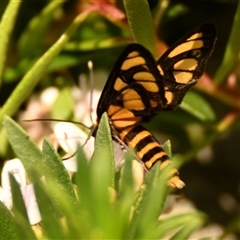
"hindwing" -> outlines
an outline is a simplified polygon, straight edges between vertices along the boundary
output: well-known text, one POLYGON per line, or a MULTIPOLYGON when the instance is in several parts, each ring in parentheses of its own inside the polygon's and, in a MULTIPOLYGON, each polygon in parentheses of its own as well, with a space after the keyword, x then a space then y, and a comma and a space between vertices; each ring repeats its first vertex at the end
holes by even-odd
POLYGON ((171 46, 157 61, 157 66, 160 73, 163 77, 165 92, 165 96, 167 100, 167 103, 164 110, 170 110, 176 108, 181 102, 183 98, 187 92, 192 86, 196 84, 198 79, 202 76, 207 61, 213 51, 216 39, 216 32, 215 28, 213 24, 203 24, 194 28, 182 37, 171 46))

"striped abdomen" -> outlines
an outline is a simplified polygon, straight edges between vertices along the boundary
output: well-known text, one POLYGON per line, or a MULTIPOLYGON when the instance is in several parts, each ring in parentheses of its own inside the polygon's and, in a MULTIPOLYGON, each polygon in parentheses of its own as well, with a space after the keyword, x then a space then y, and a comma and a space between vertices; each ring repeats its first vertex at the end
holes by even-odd
POLYGON ((122 141, 127 144, 130 148, 135 149, 138 157, 145 165, 147 169, 149 169, 158 161, 164 162, 164 161, 168 160, 168 156, 167 155, 159 143, 152 134, 145 129, 145 128, 140 125, 132 127, 126 128, 125 127, 119 135, 122 141))
MULTIPOLYGON (((137 156, 144 164, 148 170, 151 169, 152 166, 159 161, 161 161, 160 169, 161 169, 168 165, 171 161, 165 152, 160 144, 153 135, 140 125, 136 125, 138 126, 129 127, 125 128, 120 131, 119 132, 119 136, 122 141, 131 149, 135 149, 137 156)), ((169 185, 179 188, 181 188, 185 185, 179 178, 177 169, 173 169, 171 173, 171 177, 169 181, 169 185)))

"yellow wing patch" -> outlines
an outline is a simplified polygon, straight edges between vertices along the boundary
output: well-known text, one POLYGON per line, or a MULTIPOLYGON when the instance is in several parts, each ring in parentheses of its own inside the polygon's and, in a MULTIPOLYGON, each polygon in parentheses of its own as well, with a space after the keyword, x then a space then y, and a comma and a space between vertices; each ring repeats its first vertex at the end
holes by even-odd
POLYGON ((189 72, 185 72, 173 71, 173 75, 175 79, 176 82, 182 84, 187 84, 189 82, 193 79, 192 76, 193 74, 189 72))
POLYGON ((175 48, 173 50, 169 55, 169 57, 175 57, 177 55, 181 54, 183 52, 194 49, 198 49, 203 47, 203 41, 201 40, 194 40, 196 41, 191 41, 183 43, 175 48))
POLYGON ((186 59, 178 61, 175 65, 174 63, 174 70, 184 70, 191 71, 195 70, 198 64, 198 61, 197 60, 193 58, 188 58, 190 59, 186 59))
POLYGON ((133 89, 128 89, 124 91, 122 96, 123 106, 128 109, 131 110, 143 110, 145 109, 145 105, 144 105, 141 97, 138 92, 133 89))
POLYGON ((114 89, 117 91, 123 90, 122 89, 127 87, 129 85, 124 82, 123 81, 122 79, 118 77, 115 82, 114 85, 114 89))
POLYGON ((195 40, 203 37, 203 36, 202 32, 199 32, 192 35, 192 36, 187 39, 187 41, 195 40))
POLYGON ((126 59, 123 63, 121 67, 121 70, 128 70, 132 68, 140 65, 144 65, 146 62, 144 58, 139 56, 135 56, 135 57, 128 59, 126 59))

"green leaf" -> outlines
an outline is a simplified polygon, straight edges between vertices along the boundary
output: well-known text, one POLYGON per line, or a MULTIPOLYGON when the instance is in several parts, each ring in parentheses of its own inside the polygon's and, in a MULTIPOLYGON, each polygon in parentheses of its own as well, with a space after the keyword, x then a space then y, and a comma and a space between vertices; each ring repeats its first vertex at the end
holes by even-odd
MULTIPOLYGON (((85 60, 86 63, 87 61, 87 59, 85 59, 87 57, 81 57, 81 59, 80 60, 79 56, 76 56, 73 54, 62 53, 54 59, 52 63, 51 63, 49 67, 49 71, 53 71, 64 68, 70 68, 70 67, 79 65, 85 60)), ((91 57, 87 58, 90 59, 91 59, 91 57)))
POLYGON ((50 239, 62 239, 64 235, 63 233, 63 229, 54 211, 52 202, 50 198, 50 194, 48 192, 46 188, 46 186, 41 179, 38 179, 38 181, 34 183, 34 190, 36 197, 38 205, 42 220, 41 221, 41 225, 44 231, 44 235, 48 237, 50 239))
POLYGON ((0 147, 0 156, 4 157, 3 158, 7 156, 8 158, 10 157, 12 152, 11 151, 7 137, 6 130, 4 127, 2 130, 1 128, 0 135, 1 142, 0 147))
POLYGON ((74 20, 70 26, 47 52, 41 56, 31 69, 27 73, 15 89, 4 105, 0 111, 0 124, 4 115, 13 115, 18 109, 21 104, 22 104, 32 91, 33 89, 41 78, 47 71, 50 64, 63 48, 65 44, 69 39, 72 34, 77 28, 86 18, 90 13, 89 11, 85 11, 77 16, 74 20))
POLYGON ((12 213, 14 214, 15 220, 17 224, 17 235, 19 239, 36 239, 36 237, 30 225, 28 218, 27 212, 23 198, 19 185, 15 179, 11 174, 9 174, 9 178, 11 187, 13 203, 12 213))
POLYGON ((82 203, 87 207, 89 203, 89 199, 91 195, 90 190, 89 192, 90 186, 90 175, 89 164, 84 152, 82 148, 80 146, 77 152, 77 171, 75 174, 75 181, 78 188, 78 193, 82 203))
POLYGON ((23 198, 19 185, 16 181, 14 177, 9 172, 9 179, 11 188, 13 203, 13 207, 12 211, 16 218, 17 217, 21 217, 21 221, 28 222, 29 222, 27 213, 26 208, 24 203, 23 198))
POLYGON ((19 239, 17 235, 16 227, 16 223, 15 223, 13 215, 10 212, 0 200, 0 230, 1 228, 0 235, 0 239, 3 240, 7 240, 12 239, 10 240, 15 240, 19 239))
POLYGON ((167 154, 170 160, 171 159, 173 158, 172 154, 172 150, 170 149, 172 149, 170 140, 167 140, 162 146, 164 150, 167 154))
POLYGON ((239 56, 240 46, 239 42, 240 36, 240 30, 239 32, 240 26, 240 1, 238 1, 238 5, 235 14, 231 32, 229 38, 226 49, 225 50, 224 56, 220 65, 213 79, 215 79, 215 84, 219 84, 223 83, 231 72, 237 65, 239 62, 239 56))
POLYGON ((176 4, 172 6, 166 11, 166 15, 164 20, 167 22, 169 21, 173 21, 173 19, 175 19, 180 16, 186 14, 189 10, 187 6, 183 4, 176 4))
POLYGON ((196 230, 200 228, 203 224, 203 223, 200 218, 195 218, 190 221, 189 222, 189 223, 184 226, 172 236, 170 240, 181 239, 189 239, 190 235, 196 230))
POLYGON ((43 143, 43 151, 42 149, 44 170, 47 185, 49 189, 53 194, 52 194, 56 199, 57 205, 60 205, 60 202, 62 202, 62 196, 64 193, 65 198, 64 202, 66 202, 69 206, 72 205, 77 207, 78 206, 78 202, 75 195, 72 183, 70 179, 67 171, 63 164, 61 159, 60 157, 49 141, 45 139, 43 143))
POLYGON ((15 122, 9 117, 5 115, 3 123, 6 129, 7 135, 10 143, 13 149, 17 156, 22 162, 26 170, 31 181, 32 182, 34 182, 36 178, 37 178, 43 173, 42 162, 42 156, 41 152, 35 143, 29 137, 25 131, 15 122), (40 174, 39 175, 39 176, 35 176, 37 175, 30 170, 35 169, 36 173, 40 174))
POLYGON ((1 85, 2 74, 3 72, 4 66, 7 53, 7 49, 8 47, 9 41, 17 16, 22 0, 16 1, 10 0, 12 1, 9 1, 8 5, 4 13, 0 22, 0 87, 1 85))
MULTIPOLYGON (((43 219, 43 226, 46 226, 45 232, 51 236, 56 236, 51 231, 51 226, 55 226, 54 230, 59 227, 54 220, 54 215, 52 209, 52 204, 49 199, 50 198, 46 195, 46 191, 40 180, 40 176, 42 176, 44 171, 43 170, 43 165, 42 154, 36 145, 22 129, 9 117, 4 117, 4 123, 11 146, 12 145, 13 149, 18 157, 24 165, 31 182, 35 183, 34 184, 34 188, 39 206, 40 211, 43 219), (51 222, 51 224, 48 223, 51 222)), ((57 237, 61 236, 59 230, 57 237)), ((21 224, 21 229, 26 229, 26 227, 23 228, 21 224)), ((17 193, 13 193, 15 198, 17 193)), ((19 207, 15 210, 18 211, 19 207)))
POLYGON ((70 88, 66 86, 60 90, 58 97, 54 103, 52 107, 51 113, 51 117, 54 119, 57 119, 66 120, 71 118, 73 114, 74 104, 72 93, 70 88))
POLYGON ((156 49, 156 41, 154 31, 152 18, 149 6, 147 0, 138 0, 140 1, 132 0, 124 0, 124 6, 127 14, 128 20, 129 25, 132 32, 133 37, 135 41, 141 44, 148 49, 154 54, 157 52, 156 49))
POLYGON ((22 57, 28 57, 28 58, 34 54, 37 54, 36 49, 41 50, 40 46, 42 41, 43 43, 43 39, 45 36, 45 34, 49 25, 53 19, 55 14, 54 14, 60 7, 64 2, 65 1, 50 1, 50 2, 41 12, 41 13, 36 16, 30 21, 28 26, 21 36, 18 43, 19 51, 19 55, 22 57))
MULTIPOLYGON (((49 141, 44 140, 43 145, 43 160, 45 172, 46 186, 47 190, 52 202, 57 217, 61 217, 64 215, 66 218, 66 222, 71 221, 75 214, 79 214, 79 204, 75 195, 74 189, 66 169, 62 163, 61 159, 49 141), (70 217, 69 219, 69 215, 73 215, 70 217)), ((56 231, 54 227, 59 224, 54 221, 52 225, 53 229, 49 228, 49 233, 53 236, 51 237, 60 238, 63 233, 56 231)), ((48 221, 51 219, 45 219, 48 221)))
POLYGON ((129 239, 149 239, 158 237, 155 231, 157 225, 158 219, 161 213, 168 191, 167 180, 169 177, 169 173, 171 166, 168 166, 161 171, 160 170, 160 164, 159 162, 153 166, 153 167, 146 175, 143 185, 136 202, 134 212, 131 221, 130 226, 129 239))
MULTIPOLYGON (((98 39, 98 38, 83 40, 80 42, 81 41, 67 43, 64 49, 64 50, 69 51, 94 51, 102 49, 106 49, 108 48, 122 46, 126 45, 126 41, 127 43, 129 39, 121 37, 117 36, 118 37, 112 37, 108 38, 104 37, 103 39, 98 39)), ((88 58, 91 59, 91 57, 88 58)), ((78 60, 79 62, 79 57, 78 60)))
POLYGON ((193 212, 189 213, 186 213, 177 215, 161 220, 160 221, 156 231, 158 234, 158 238, 160 239, 165 238, 167 234, 171 233, 173 229, 175 229, 180 228, 171 239, 188 239, 188 236, 195 230, 204 224, 206 220, 206 216, 203 214, 199 212, 193 212))
POLYGON ((208 122, 206 121, 211 121, 211 122, 215 120, 215 115, 211 107, 207 101, 200 95, 192 91, 190 91, 185 97, 183 101, 180 106, 183 109, 194 116, 203 121, 208 122))
MULTIPOLYGON (((91 184, 90 170, 89 163, 82 148, 80 146, 77 152, 77 165, 78 169, 76 173, 75 172, 74 182, 77 186, 78 199, 79 199, 81 204, 80 207, 80 212, 78 221, 77 225, 85 226, 80 229, 78 228, 78 235, 82 236, 83 240, 89 238, 89 235, 93 227, 91 218, 95 217, 92 211, 92 207, 95 203, 94 198, 92 195, 91 184)), ((74 228, 74 226, 71 222, 70 225, 73 225, 74 228)), ((76 239, 76 236, 72 236, 75 237, 76 239)))
POLYGON ((132 162, 133 154, 130 152, 128 152, 125 156, 124 158, 126 159, 123 167, 121 171, 122 172, 121 176, 121 180, 119 188, 119 197, 121 198, 125 198, 123 197, 129 196, 129 198, 130 200, 133 195, 133 192, 134 184, 132 170, 132 162))
POLYGON ((131 152, 128 152, 125 156, 125 162, 123 167, 121 171, 121 176, 119 185, 119 195, 117 200, 114 205, 113 210, 113 212, 116 218, 115 229, 115 231, 117 235, 121 239, 126 239, 127 237, 127 229, 129 222, 129 216, 131 216, 132 207, 134 204, 135 199, 136 195, 133 176, 132 162, 133 156, 131 152))
POLYGON ((98 163, 100 156, 99 158, 100 155, 102 159, 101 163, 105 166, 105 173, 106 173, 104 178, 109 177, 108 182, 109 183, 107 183, 109 187, 114 187, 114 177, 115 173, 114 160, 114 155, 112 141, 112 136, 111 131, 109 125, 109 121, 108 117, 106 113, 104 113, 100 121, 96 135, 95 150, 91 160, 91 164, 96 164, 93 162, 97 161, 98 163))
POLYGON ((93 203, 90 211, 94 229, 98 232, 93 233, 92 238, 97 237, 106 239, 107 238, 115 238, 115 234, 113 230, 111 222, 113 221, 113 217, 111 213, 109 192, 109 188, 114 186, 114 157, 112 143, 112 137, 108 121, 108 116, 104 113, 100 121, 98 129, 96 136, 96 145, 94 153, 92 158, 90 161, 90 180, 91 202, 93 203))

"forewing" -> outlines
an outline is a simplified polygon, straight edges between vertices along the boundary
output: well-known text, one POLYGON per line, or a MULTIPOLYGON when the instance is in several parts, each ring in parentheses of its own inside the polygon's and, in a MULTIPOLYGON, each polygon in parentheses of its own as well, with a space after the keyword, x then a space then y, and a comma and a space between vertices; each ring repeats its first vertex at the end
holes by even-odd
POLYGON ((130 44, 125 49, 116 62, 111 72, 104 88, 98 104, 97 113, 99 119, 105 110, 116 128, 120 128, 135 125, 143 121, 147 121, 164 107, 166 103, 166 100, 164 96, 164 89, 162 77, 157 69, 156 62, 149 51, 140 45, 138 44, 130 44))

